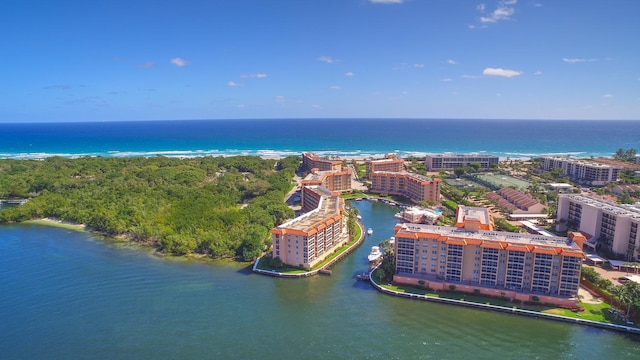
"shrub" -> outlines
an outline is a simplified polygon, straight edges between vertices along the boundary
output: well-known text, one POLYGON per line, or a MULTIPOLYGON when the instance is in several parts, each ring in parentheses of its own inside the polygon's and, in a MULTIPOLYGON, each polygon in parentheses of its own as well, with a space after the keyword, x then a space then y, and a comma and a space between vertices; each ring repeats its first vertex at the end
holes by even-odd
POLYGON ((535 302, 539 302, 540 298, 539 297, 534 295, 533 297, 532 295, 532 300, 535 302))

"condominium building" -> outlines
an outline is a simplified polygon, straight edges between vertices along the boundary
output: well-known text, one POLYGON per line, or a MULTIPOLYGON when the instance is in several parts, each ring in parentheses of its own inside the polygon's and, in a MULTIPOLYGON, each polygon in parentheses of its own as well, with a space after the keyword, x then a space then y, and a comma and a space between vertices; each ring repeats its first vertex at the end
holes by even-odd
POLYGON ((302 153, 302 167, 303 171, 309 171, 315 168, 321 171, 341 170, 343 166, 343 160, 334 160, 321 157, 315 153, 302 153))
POLYGON ((384 159, 372 160, 366 162, 366 176, 370 177, 373 172, 381 171, 392 172, 404 172, 404 161, 400 157, 395 154, 386 154, 384 159))
POLYGON ((538 159, 543 160, 543 170, 548 171, 555 169, 561 169, 563 175, 567 176, 574 181, 595 185, 603 185, 610 182, 618 181, 620 171, 624 168, 620 166, 602 164, 596 162, 566 157, 543 156, 538 159))
POLYGON ((272 257, 279 258, 284 264, 309 269, 321 261, 328 255, 332 254, 334 250, 348 242, 348 233, 344 216, 344 200, 339 196, 339 192, 333 192, 320 186, 308 186, 302 188, 302 210, 305 214, 271 229, 273 249, 272 257))
POLYGON ((312 169, 310 173, 302 180, 302 186, 308 186, 317 185, 332 191, 339 191, 343 192, 352 190, 351 186, 352 172, 348 167, 341 170, 327 171, 319 171, 316 169, 312 169))
POLYGON ((482 169, 488 169, 498 165, 499 157, 491 155, 477 154, 428 154, 425 158, 426 167, 428 171, 453 170, 456 168, 468 166, 473 163, 478 163, 482 169))
POLYGON ((638 229, 640 222, 640 208, 630 205, 620 205, 593 198, 575 194, 567 194, 558 196, 557 224, 565 224, 571 229, 575 229, 588 235, 587 245, 610 254, 617 254, 617 257, 622 258, 627 261, 640 261, 640 253, 639 249, 640 241, 638 229))
POLYGON ((371 192, 404 196, 416 203, 423 201, 427 201, 439 203, 440 199, 440 187, 441 179, 434 179, 421 175, 405 172, 395 172, 377 171, 370 174, 371 184, 371 192))
POLYGON ((395 249, 396 271, 394 277, 395 283, 423 286, 438 290, 449 290, 453 285, 457 291, 480 293, 526 301, 536 300, 567 306, 574 306, 576 302, 583 258, 582 245, 585 239, 580 233, 572 233, 570 238, 494 231, 481 229, 483 225, 493 229, 492 219, 486 208, 458 208, 456 227, 404 223, 395 226, 395 249))

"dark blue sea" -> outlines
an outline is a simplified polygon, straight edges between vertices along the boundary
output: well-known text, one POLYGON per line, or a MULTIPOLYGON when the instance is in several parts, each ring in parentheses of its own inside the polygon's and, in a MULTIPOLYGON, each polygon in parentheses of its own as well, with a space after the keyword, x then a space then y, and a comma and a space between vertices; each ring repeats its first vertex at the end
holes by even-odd
POLYGON ((68 157, 89 156, 149 156, 158 155, 185 157, 212 155, 257 155, 265 157, 280 157, 308 151, 345 157, 369 157, 391 152, 407 155, 422 156, 426 153, 487 153, 506 158, 525 158, 549 154, 581 156, 611 156, 617 149, 640 148, 640 121, 516 120, 410 119, 265 119, 261 120, 198 120, 62 123, 0 123, 0 158, 36 159, 56 155, 68 157))

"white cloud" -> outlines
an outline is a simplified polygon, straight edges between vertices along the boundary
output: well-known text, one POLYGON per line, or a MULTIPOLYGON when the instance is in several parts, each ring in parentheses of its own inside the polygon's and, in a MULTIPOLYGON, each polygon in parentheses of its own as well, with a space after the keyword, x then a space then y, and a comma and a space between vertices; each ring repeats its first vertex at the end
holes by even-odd
POLYGON ((369 0, 369 2, 377 4, 400 4, 404 2, 404 0, 369 0))
POLYGON ((245 85, 242 83, 235 82, 233 81, 229 81, 227 84, 228 86, 233 87, 242 87, 245 85))
POLYGON ((444 82, 450 82, 454 80, 450 78, 449 78, 444 78, 439 81, 444 82))
POLYGON ((456 65, 457 63, 458 62, 452 59, 448 59, 447 62, 448 64, 452 65, 456 65))
POLYGON ((491 23, 495 23, 502 20, 510 20, 512 15, 515 13, 515 9, 512 5, 516 4, 518 0, 503 0, 498 2, 497 8, 493 11, 487 14, 485 4, 481 4, 476 7, 477 11, 484 15, 480 17, 480 22, 484 24, 491 23))
POLYGON ((337 85, 333 85, 329 87, 330 89, 337 90, 341 89, 341 87, 337 85))
POLYGON ((615 96, 612 94, 608 93, 606 94, 605 94, 601 97, 608 99, 612 98, 615 96))
POLYGON ((573 63, 590 62, 594 62, 599 60, 595 59, 577 58, 563 58, 562 60, 565 62, 569 63, 573 63))
POLYGON ((348 72, 344 74, 346 75, 344 76, 351 77, 355 76, 356 75, 352 72, 348 72))
POLYGON ((474 75, 463 74, 461 77, 463 78, 470 79, 475 79, 479 77, 480 76, 474 75))
POLYGON ((518 71, 499 68, 485 68, 483 71, 483 75, 490 76, 494 76, 511 77, 518 76, 522 74, 522 72, 518 71))
POLYGON ((316 109, 322 109, 322 106, 315 104, 314 104, 310 106, 313 108, 316 109))
POLYGON ((413 64, 413 67, 416 68, 424 68, 424 64, 413 64))
POLYGON ((285 102, 285 100, 286 100, 284 96, 279 95, 275 97, 275 101, 281 103, 285 102))
POLYGON ((316 60, 328 63, 333 63, 336 61, 332 58, 327 56, 321 56, 316 60))
POLYGON ((482 16, 479 20, 483 23, 494 23, 500 20, 509 20, 511 16, 515 13, 515 8, 501 7, 495 10, 488 16, 482 16))
POLYGON ((541 75, 542 73, 542 71, 538 70, 533 74, 536 75, 541 75))
POLYGON ((188 61, 184 59, 180 58, 176 57, 178 58, 172 58, 169 62, 179 67, 183 67, 189 64, 189 61, 188 61))
POLYGON ((267 76, 267 74, 263 73, 258 73, 254 74, 243 74, 242 73, 241 78, 266 78, 267 76))

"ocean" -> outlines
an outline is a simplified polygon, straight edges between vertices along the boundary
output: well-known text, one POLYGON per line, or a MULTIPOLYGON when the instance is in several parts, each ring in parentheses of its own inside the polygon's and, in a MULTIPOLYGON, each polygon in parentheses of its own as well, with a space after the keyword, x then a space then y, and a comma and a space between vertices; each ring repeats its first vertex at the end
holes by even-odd
POLYGON ((569 155, 583 157, 611 156, 617 149, 640 148, 640 121, 518 120, 411 119, 263 119, 259 120, 198 120, 62 123, 0 123, 0 158, 39 159, 57 155, 67 157, 92 156, 152 156, 159 155, 181 157, 235 155, 256 155, 264 157, 281 157, 309 151, 325 155, 345 157, 378 157, 385 153, 395 152, 403 156, 423 156, 427 153, 486 153, 505 158, 527 158, 542 155, 569 155))

